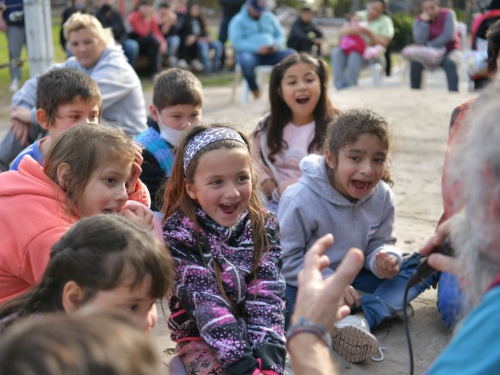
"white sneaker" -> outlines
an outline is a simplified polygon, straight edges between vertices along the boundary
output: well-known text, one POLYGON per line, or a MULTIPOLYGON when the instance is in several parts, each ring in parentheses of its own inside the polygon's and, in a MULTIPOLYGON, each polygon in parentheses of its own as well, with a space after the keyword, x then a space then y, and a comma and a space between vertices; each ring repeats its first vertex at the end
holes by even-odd
POLYGON ((191 62, 191 66, 196 72, 200 72, 204 70, 204 66, 202 62, 196 59, 193 59, 191 62))
POLYGON ((378 351, 379 347, 378 341, 374 335, 370 333, 370 329, 366 320, 354 315, 349 315, 334 324, 334 329, 332 335, 332 347, 340 356, 349 361, 354 363, 362 361, 371 357, 378 351))
POLYGON ((13 78, 10 85, 9 90, 11 92, 16 92, 18 90, 19 86, 19 79, 17 78, 13 78))
POLYGON ((184 70, 189 70, 190 68, 190 67, 186 60, 182 59, 177 62, 177 67, 184 70))

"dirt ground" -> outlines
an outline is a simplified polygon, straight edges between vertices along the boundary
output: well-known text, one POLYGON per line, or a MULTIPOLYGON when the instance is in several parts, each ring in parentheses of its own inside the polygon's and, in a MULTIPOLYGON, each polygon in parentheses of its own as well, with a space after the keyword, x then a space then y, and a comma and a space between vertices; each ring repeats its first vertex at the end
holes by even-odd
MULTIPOLYGON (((396 231, 398 238, 398 245, 403 251, 414 252, 433 232, 442 211, 440 182, 450 114, 455 106, 476 95, 467 92, 467 86, 462 73, 461 93, 447 93, 443 72, 437 72, 427 75, 427 88, 421 91, 411 91, 395 70, 392 77, 384 80, 381 87, 374 88, 369 76, 362 79, 358 87, 338 92, 331 90, 331 99, 338 108, 366 107, 376 111, 388 118, 396 140, 397 151, 393 156, 391 163, 396 201, 396 231)), ((422 373, 437 356, 450 339, 451 334, 440 321, 436 307, 436 293, 432 289, 414 301, 415 316, 409 321, 415 359, 415 374, 422 373)), ((385 361, 376 363, 369 360, 359 364, 351 364, 334 355, 340 374, 405 374, 409 372, 409 359, 402 321, 394 320, 384 323, 373 331, 385 349, 385 361)), ((217 120, 235 122, 248 130, 253 130, 259 117, 268 109, 268 101, 266 96, 258 100, 251 99, 248 104, 239 104, 230 102, 231 87, 205 89, 204 120, 217 120)), ((174 344, 170 341, 165 319, 161 318, 154 332, 154 338, 166 366, 169 362, 174 344)), ((5 133, 7 124, 4 119, 0 124, 0 138, 5 133)), ((151 92, 146 92, 147 102, 151 101, 151 92)))

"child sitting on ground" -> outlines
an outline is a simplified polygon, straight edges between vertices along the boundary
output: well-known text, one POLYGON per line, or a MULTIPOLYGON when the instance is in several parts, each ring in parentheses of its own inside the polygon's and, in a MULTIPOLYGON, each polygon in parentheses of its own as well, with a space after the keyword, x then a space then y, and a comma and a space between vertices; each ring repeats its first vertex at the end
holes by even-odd
MULTIPOLYGON (((355 315, 350 315, 337 322, 333 328, 333 349, 348 361, 358 362, 373 356, 379 348, 378 340, 370 333, 370 329, 380 324, 382 320, 392 317, 404 308, 403 303, 404 292, 408 279, 415 271, 420 262, 418 253, 404 260, 400 250, 394 246, 396 242, 394 231, 395 208, 393 194, 389 186, 392 182, 386 164, 390 149, 390 138, 386 119, 368 110, 351 110, 342 114, 329 126, 325 149, 325 156, 309 155, 301 163, 302 176, 297 183, 287 189, 283 195, 278 214, 281 230, 284 261, 283 271, 286 281, 287 321, 293 311, 297 293, 298 275, 303 266, 305 253, 317 239, 329 233, 334 234, 334 244, 326 252, 331 264, 322 272, 324 277, 332 275, 350 247, 356 247, 365 253, 365 268, 361 271, 345 294, 345 301, 355 315), (368 293, 360 298, 355 289, 368 293)), ((433 283, 433 277, 409 290, 408 301, 412 300, 433 283)))
POLYGON ((179 148, 166 194, 165 207, 164 238, 172 253, 175 267, 174 281, 175 287, 169 302, 170 311, 169 326, 177 346, 176 351, 190 374, 257 374, 280 375, 284 372, 286 353, 283 325, 284 309, 283 299, 285 284, 281 271, 281 254, 278 225, 275 215, 261 208, 255 172, 251 159, 249 141, 243 134, 229 127, 215 124, 211 126, 196 126, 190 129, 179 148))
POLYGON ((136 147, 125 133, 96 125, 80 124, 72 127, 56 139, 48 153, 43 168, 28 155, 23 158, 17 171, 11 171, 0 174, 0 230, 3 240, 0 245, 0 304, 23 293, 41 279, 49 259, 50 248, 78 219, 100 213, 118 213, 153 229, 153 215, 150 210, 140 205, 124 206, 128 199, 127 188, 136 154, 136 147))
POLYGON ((0 332, 14 323, 17 319, 35 314, 44 314, 57 311, 64 311, 70 314, 78 310, 91 309, 99 310, 126 309, 137 318, 139 324, 146 332, 150 332, 157 320, 157 315, 155 301, 164 297, 172 286, 173 266, 171 258, 163 243, 154 238, 148 230, 118 215, 105 215, 101 214, 79 220, 52 248, 49 262, 41 280, 32 289, 0 306, 0 332))
POLYGON ((151 208, 156 212, 161 211, 163 203, 163 192, 161 188, 171 173, 174 160, 174 149, 178 147, 182 132, 188 127, 201 121, 203 98, 203 93, 201 83, 195 75, 188 71, 174 68, 162 72, 155 80, 153 92, 153 102, 150 106, 150 116, 148 120, 148 129, 136 137, 136 142, 145 148, 142 153, 143 160, 141 179, 147 187, 152 198, 151 208))
POLYGON ((260 121, 254 133, 254 138, 252 150, 254 160, 258 163, 262 172, 258 178, 268 201, 268 209, 277 213, 280 197, 286 188, 297 181, 301 175, 298 162, 305 156, 312 153, 321 155, 327 124, 340 112, 332 106, 328 93, 329 75, 326 63, 307 54, 302 53, 288 56, 281 63, 274 66, 271 75, 269 93, 271 108, 270 113, 260 121))
MULTIPOLYGON (((48 136, 42 138, 24 149, 16 158, 11 165, 10 170, 18 170, 19 163, 25 155, 29 155, 43 167, 46 154, 52 144, 61 134, 75 124, 80 123, 96 124, 100 122, 102 111, 102 101, 98 86, 90 77, 74 69, 64 68, 57 68, 47 72, 39 77, 37 86, 36 105, 36 118, 42 129, 48 132, 48 136)), ((27 123, 31 122, 31 114, 14 107, 11 114, 27 123), (27 118, 19 118, 24 114, 27 118)))
MULTIPOLYGON (((10 170, 18 170, 20 162, 26 155, 30 156, 43 167, 46 155, 51 146, 62 133, 79 123, 98 124, 101 118, 102 103, 98 85, 89 77, 74 69, 66 68, 55 68, 40 76, 37 86, 37 104, 36 116, 41 127, 48 131, 48 135, 29 146, 19 154, 11 165, 10 170)), ((127 189, 129 199, 138 201, 149 207, 150 203, 150 197, 146 188, 138 178, 141 173, 142 158, 140 149, 137 149, 133 166, 133 172, 130 176, 127 189)), ((16 108, 12 111, 23 121, 30 122, 29 118, 19 117, 27 113, 23 110, 18 113, 16 108)))

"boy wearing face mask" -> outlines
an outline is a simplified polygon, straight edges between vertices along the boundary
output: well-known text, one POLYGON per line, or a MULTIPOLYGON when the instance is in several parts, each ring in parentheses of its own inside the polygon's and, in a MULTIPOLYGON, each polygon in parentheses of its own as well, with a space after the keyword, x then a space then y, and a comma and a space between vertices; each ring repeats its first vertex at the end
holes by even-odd
POLYGON ((163 204, 163 188, 167 179, 169 178, 174 161, 175 150, 185 129, 201 121, 203 97, 202 87, 201 83, 195 75, 188 71, 175 68, 163 71, 155 78, 152 102, 148 119, 148 129, 137 136, 135 140, 140 146, 144 147, 141 180, 148 188, 152 199, 151 209, 156 212, 160 212, 163 204))

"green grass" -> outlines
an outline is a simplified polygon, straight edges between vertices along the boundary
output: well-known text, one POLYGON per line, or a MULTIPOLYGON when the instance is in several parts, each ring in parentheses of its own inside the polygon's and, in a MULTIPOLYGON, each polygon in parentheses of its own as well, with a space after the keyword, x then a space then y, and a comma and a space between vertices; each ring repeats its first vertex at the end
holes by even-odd
MULTIPOLYGON (((0 66, 6 64, 5 68, 0 69, 0 118, 4 118, 8 117, 10 101, 12 95, 8 90, 10 84, 9 59, 8 46, 6 33, 0 32, 0 66)), ((60 25, 60 19, 54 18, 53 20, 52 31, 54 51, 54 61, 59 62, 64 61, 66 57, 65 53, 62 49, 59 39, 60 25)), ((27 62, 28 57, 26 47, 24 47, 21 55, 21 59, 24 63, 21 69, 22 74, 21 77, 21 84, 29 78, 29 65, 27 62)))

